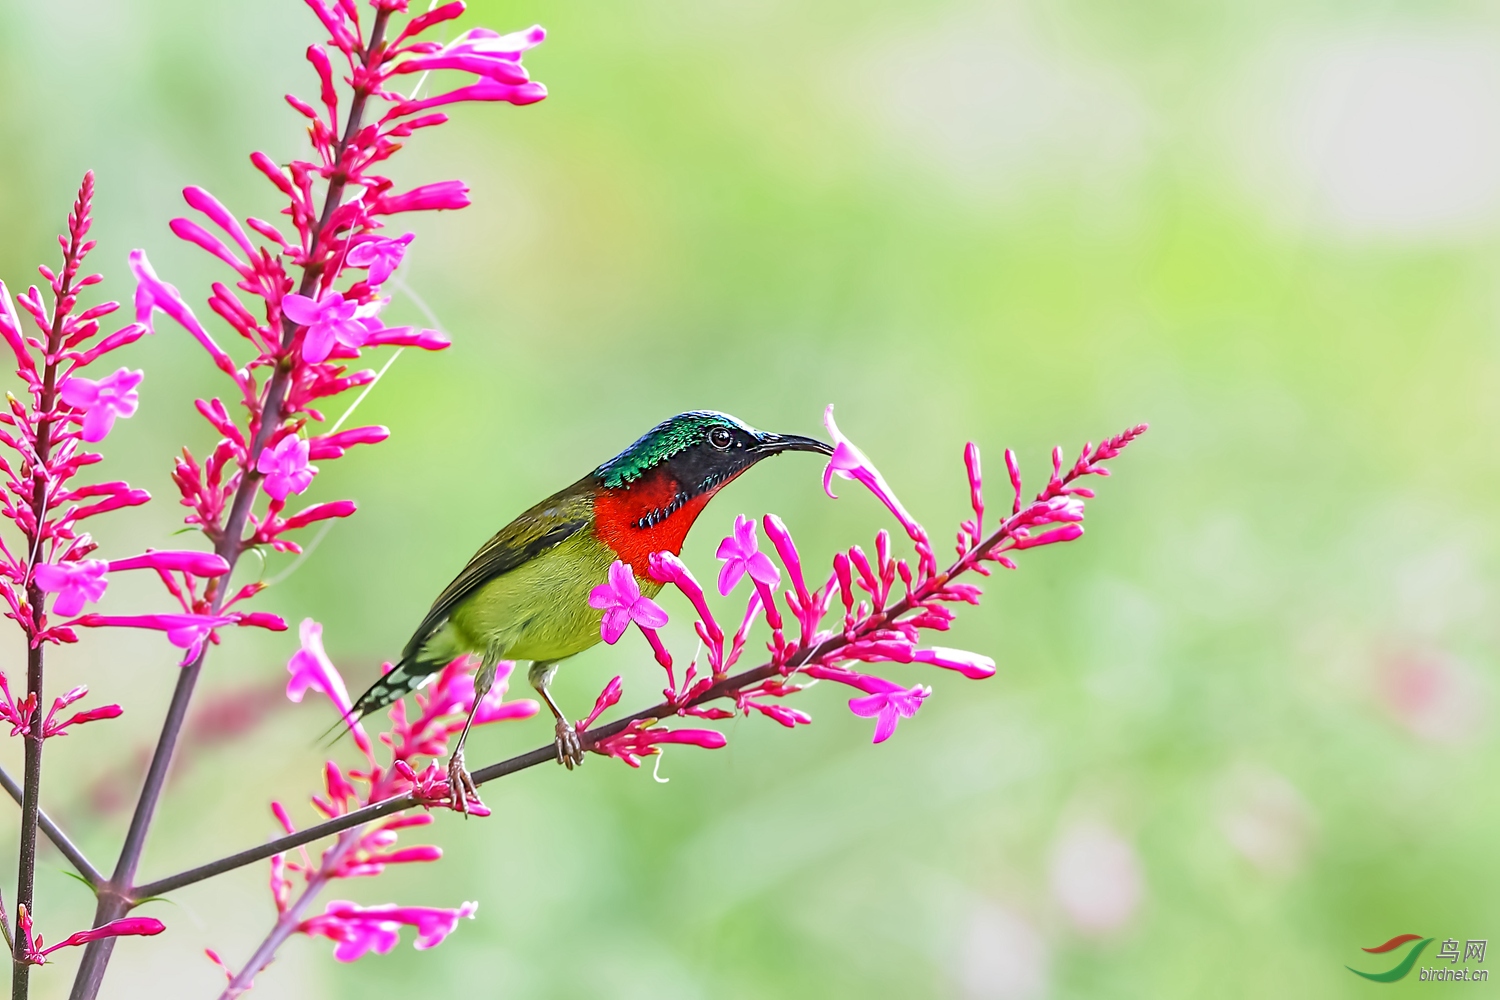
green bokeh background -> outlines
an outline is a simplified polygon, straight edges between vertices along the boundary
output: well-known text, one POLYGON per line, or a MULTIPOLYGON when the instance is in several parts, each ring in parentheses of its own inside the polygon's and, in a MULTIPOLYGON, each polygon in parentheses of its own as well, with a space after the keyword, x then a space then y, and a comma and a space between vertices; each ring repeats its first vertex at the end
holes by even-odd
MULTIPOLYGON (((1497 383, 1500 340, 1500 25, 1492 6, 1070 0, 969 2, 476 2, 468 23, 551 32, 526 62, 552 95, 537 107, 467 107, 396 160, 398 183, 461 177, 473 187, 471 210, 419 218, 406 280, 455 340, 446 353, 402 356, 360 412, 394 429, 391 442, 326 465, 310 495, 361 504, 262 605, 325 623, 329 651, 355 686, 366 683, 477 544, 518 511, 603 460, 667 413, 714 406, 769 429, 813 433, 826 402, 940 539, 966 511, 960 451, 976 439, 994 480, 1006 445, 1039 480, 1049 453, 1148 420, 1154 427, 1103 482, 1082 542, 1030 554, 960 618, 949 643, 994 655, 1000 673, 982 684, 943 675, 925 709, 880 747, 827 685, 801 697, 817 723, 792 733, 761 719, 731 721, 724 752, 670 751, 660 776, 593 758, 578 774, 537 768, 485 789, 491 819, 437 818, 445 860, 337 889, 358 901, 481 906, 443 947, 335 964, 325 941, 291 941, 255 994, 279 997, 1172 997, 1357 996, 1380 989, 1344 969, 1385 967, 1358 950, 1408 930, 1443 939, 1498 937, 1495 766, 1497 383), (1104 828, 1129 848, 1140 876, 1140 902, 1108 933, 1080 928, 1056 892, 1071 830, 1104 828)), ((301 155, 299 120, 279 95, 314 88, 300 51, 322 35, 300 3, 54 0, 0 6, 0 277, 21 288, 45 259, 83 169, 98 171, 97 264, 110 297, 129 298, 124 255, 137 246, 195 303, 222 272, 166 232, 184 184, 203 184, 243 216, 276 211, 246 154, 301 155)), ((210 660, 193 729, 143 867, 152 878, 272 835, 272 796, 309 822, 327 706, 279 697, 295 635, 232 634, 210 660)), ((175 672, 159 636, 110 633, 58 654, 51 676, 124 703, 127 715, 49 746, 44 800, 102 865, 111 861, 175 672)), ((158 496, 147 509, 97 522, 109 552, 166 544, 180 517, 167 474, 176 448, 212 442, 190 402, 225 387, 187 336, 165 326, 125 360, 148 371, 139 414, 110 436, 106 469, 158 496)), ((222 981, 203 947, 239 965, 274 919, 261 865, 149 905, 169 933, 119 946, 105 997, 214 996, 222 981)), ((738 483, 709 509, 684 555, 705 579, 735 513, 781 512, 813 564, 887 523, 869 496, 822 497, 814 459, 790 455, 738 483)), ((636 706, 659 684, 643 645, 628 641, 569 663, 557 692, 577 712, 615 671, 636 706)), ((41 930, 55 941, 86 922, 92 900, 49 849, 39 882, 41 930)), ((539 720, 477 733, 471 764, 532 748, 550 735, 539 720)), ((114 611, 160 607, 161 594, 117 580, 105 603, 114 611)), ((35 974, 39 996, 66 996, 72 957, 35 974)), ((674 645, 691 649, 686 604, 669 599, 674 645)), ((0 841, 5 893, 12 893, 14 841, 0 841)), ((391 315, 420 320, 412 298, 398 294, 391 315)))

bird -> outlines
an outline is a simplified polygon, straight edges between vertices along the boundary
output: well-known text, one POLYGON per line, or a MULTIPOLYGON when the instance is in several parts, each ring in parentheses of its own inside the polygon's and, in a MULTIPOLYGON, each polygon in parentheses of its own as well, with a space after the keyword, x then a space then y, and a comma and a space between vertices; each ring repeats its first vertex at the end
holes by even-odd
POLYGON ((631 568, 642 595, 653 598, 663 586, 648 575, 650 555, 663 550, 677 555, 705 505, 723 488, 761 460, 790 450, 832 455, 833 447, 813 437, 763 432, 724 412, 696 409, 667 418, 596 469, 520 514, 485 543, 436 599, 392 667, 355 701, 348 718, 361 719, 418 689, 459 656, 478 656, 474 704, 449 760, 448 773, 454 804, 467 815, 469 797, 478 793, 464 764, 463 748, 475 711, 492 684, 499 660, 530 661, 528 679, 554 715, 556 760, 571 771, 585 756, 578 735, 549 691, 560 662, 601 642, 602 609, 590 607, 590 590, 606 582, 616 560, 631 568))

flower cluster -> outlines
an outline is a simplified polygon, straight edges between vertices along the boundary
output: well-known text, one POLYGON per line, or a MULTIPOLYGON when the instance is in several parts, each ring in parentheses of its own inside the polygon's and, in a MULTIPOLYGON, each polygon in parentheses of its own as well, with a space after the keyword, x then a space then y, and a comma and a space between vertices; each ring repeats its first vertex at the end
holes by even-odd
MULTIPOLYGON (((233 285, 215 281, 206 304, 251 348, 243 364, 220 346, 176 289, 158 276, 142 251, 132 253, 138 325, 148 329, 159 311, 187 330, 234 385, 234 401, 246 412, 240 421, 223 399, 198 400, 197 408, 220 438, 203 461, 185 450, 173 474, 191 525, 201 530, 228 559, 255 545, 299 553, 288 532, 355 512, 352 501, 334 500, 287 511, 320 471, 312 462, 338 458, 355 445, 379 443, 389 435, 384 426, 341 428, 342 420, 314 433, 331 399, 368 386, 379 376, 354 365, 366 350, 382 346, 442 349, 449 340, 437 330, 386 325, 380 315, 390 299, 382 290, 401 264, 414 235, 382 236, 389 219, 399 213, 462 208, 469 203, 464 184, 446 180, 395 193, 383 166, 414 132, 447 121, 439 106, 478 100, 528 104, 544 98, 546 88, 528 79, 520 57, 544 37, 539 27, 510 36, 473 28, 446 46, 423 37, 463 13, 463 3, 448 3, 410 18, 398 29, 391 19, 407 10, 404 1, 381 0, 367 23, 353 1, 305 0, 328 33, 328 42, 306 50, 320 87, 315 102, 288 95, 287 102, 307 119, 314 159, 278 164, 262 153, 252 154, 251 163, 282 195, 290 231, 254 216, 241 220, 205 189, 189 186, 183 196, 196 215, 171 220, 173 234, 213 255, 233 272, 233 285), (422 99, 397 92, 398 80, 421 82, 435 69, 472 73, 477 82, 422 99), (265 493, 264 509, 256 508, 256 493, 265 493)), ((256 592, 254 584, 231 597, 207 595, 214 612, 256 592)))
POLYGON ((893 513, 914 545, 916 564, 893 554, 890 534, 883 530, 876 535, 873 556, 857 545, 836 554, 824 584, 810 589, 798 550, 782 519, 769 513, 759 522, 781 562, 781 569, 760 549, 756 522, 741 515, 718 549, 720 594, 729 595, 746 576, 753 584, 738 631, 729 640, 710 609, 701 586, 679 558, 664 551, 651 556, 649 576, 680 591, 692 605, 707 670, 700 675, 696 658, 679 681, 658 632, 667 617, 655 603, 641 598, 629 568, 616 561, 608 584, 595 589, 592 605, 608 609, 602 627, 605 641, 615 642, 633 620, 668 675, 663 704, 590 741, 585 731, 622 696, 619 678, 612 679, 578 729, 589 749, 636 766, 662 743, 688 743, 709 749, 725 745, 723 734, 705 729, 665 729, 655 721, 670 714, 718 720, 755 712, 788 727, 812 722, 810 715, 783 702, 815 680, 839 683, 856 692, 847 704, 855 715, 875 719, 874 743, 892 737, 900 720, 914 716, 933 690, 925 684, 905 684, 871 672, 866 665, 918 663, 954 671, 971 680, 993 676, 996 664, 987 656, 941 646, 923 646, 923 633, 947 631, 954 617, 953 604, 978 604, 981 588, 953 579, 968 570, 988 576, 990 563, 1015 569, 1012 552, 1080 538, 1084 500, 1094 495, 1079 479, 1109 474, 1104 465, 1146 429, 1144 424, 1084 450, 1073 466, 1064 471, 1062 450, 1054 450, 1052 473, 1045 488, 1030 502, 1024 501, 1018 463, 1009 449, 1004 455, 1013 495, 1009 515, 987 534, 978 447, 970 442, 963 453, 974 514, 958 530, 957 561, 940 573, 928 532, 907 510, 872 462, 838 430, 830 405, 824 419, 836 446, 823 475, 827 491, 835 474, 862 483, 893 513), (759 620, 770 628, 769 663, 730 677, 742 654, 750 628, 759 620), (791 588, 776 597, 784 572, 791 588), (734 711, 708 703, 732 700, 734 711))
MULTIPOLYGON (((158 629, 178 646, 191 646, 214 623, 279 627, 274 616, 225 615, 212 620, 185 604, 181 615, 106 616, 80 613, 104 598, 111 572, 154 570, 175 596, 227 571, 229 565, 217 556, 194 552, 149 551, 143 555, 108 561, 89 557, 97 548, 81 523, 101 514, 146 503, 150 495, 123 482, 78 483, 81 472, 102 459, 90 446, 105 440, 118 419, 136 412, 143 373, 123 367, 96 380, 85 374, 148 332, 136 321, 104 335, 100 321, 115 312, 119 304, 110 301, 78 312, 79 292, 101 280, 99 274, 81 274, 84 259, 95 243, 88 239, 94 181, 91 173, 84 178, 62 237, 62 269, 39 268, 51 291, 51 308, 34 285, 15 298, 35 329, 29 334, 4 284, 0 281, 0 335, 9 347, 31 398, 26 404, 12 397, 8 412, 0 412, 0 443, 17 457, 12 461, 0 456, 0 474, 5 477, 0 513, 16 526, 25 546, 13 549, 0 540, 0 596, 32 645, 76 642, 76 627, 129 626, 158 629), (51 615, 72 621, 52 622, 46 603, 51 594, 51 615)), ((76 715, 68 723, 53 725, 54 715, 83 694, 76 689, 53 705, 44 732, 51 736, 65 725, 115 716, 102 710, 76 715)), ((0 711, 18 734, 31 731, 29 725, 11 717, 19 711, 28 716, 37 705, 14 702, 6 688, 6 704, 0 711)))
MULTIPOLYGON (((281 163, 258 151, 249 160, 282 198, 281 220, 237 215, 209 192, 193 185, 182 192, 190 213, 169 223, 174 235, 206 252, 230 272, 209 287, 205 304, 230 333, 212 330, 178 289, 158 275, 142 249, 128 255, 135 282, 134 323, 88 348, 103 307, 65 324, 66 308, 48 312, 34 293, 22 299, 47 334, 42 341, 22 336, 6 296, 0 328, 38 394, 34 417, 17 403, 6 420, 16 431, 0 438, 23 453, 0 505, 27 535, 27 552, 14 558, 0 548, 0 573, 18 587, 54 587, 62 608, 81 610, 102 595, 112 569, 152 568, 181 605, 179 613, 127 616, 90 613, 55 626, 47 622, 37 597, 5 592, 13 617, 33 619, 33 641, 73 641, 75 626, 153 627, 185 652, 185 677, 176 687, 109 893, 101 893, 96 919, 101 925, 127 912, 146 829, 162 792, 206 649, 227 625, 285 628, 279 618, 238 609, 266 585, 258 580, 229 591, 228 576, 247 550, 301 553, 296 531, 354 514, 353 501, 298 502, 332 459, 389 437, 384 426, 343 426, 379 376, 359 363, 368 350, 383 347, 442 350, 449 339, 436 330, 385 323, 389 286, 414 238, 384 231, 400 213, 457 209, 468 205, 466 185, 451 179, 397 191, 385 165, 416 131, 444 124, 447 106, 473 102, 534 103, 547 93, 525 73, 521 56, 544 39, 540 28, 509 35, 474 27, 447 44, 429 39, 463 14, 464 4, 452 1, 409 15, 406 0, 305 0, 327 37, 305 51, 316 80, 316 99, 285 98, 306 121, 312 156, 281 163), (60 462, 92 462, 77 444, 100 439, 138 406, 139 374, 124 370, 94 381, 79 380, 73 371, 151 331, 162 315, 187 333, 232 385, 220 398, 199 399, 195 407, 217 438, 207 452, 184 449, 172 472, 188 523, 213 545, 212 563, 187 563, 188 554, 147 553, 146 561, 79 565, 93 546, 70 526, 88 516, 147 499, 122 483, 63 490, 65 476, 46 463, 47 434, 62 430, 60 462), (466 74, 464 85, 421 96, 432 72, 466 74), (61 509, 51 528, 26 533, 48 511, 61 509), (71 365, 72 383, 52 378, 56 361, 71 365), (337 399, 354 394, 336 420, 324 413, 337 399), (34 578, 31 567, 42 562, 60 567, 34 578), (31 356, 48 359, 45 373, 31 356)), ((366 797, 435 787, 399 758, 365 789, 366 797)), ((85 996, 94 995, 110 952, 91 946, 79 974, 85 996)), ((72 308, 73 278, 81 252, 71 251, 56 294, 72 308)), ((251 974, 274 954, 274 947, 240 973, 251 974)), ((360 855, 368 847, 349 843, 340 854, 360 855)), ((386 928, 393 917, 383 913, 368 924, 386 928)), ((453 677, 445 690, 452 696, 465 683, 453 677)), ((427 741, 445 724, 428 720, 427 741)), ((437 933, 423 916, 423 941, 437 933)), ((32 706, 32 732, 44 724, 32 706)))
MULTIPOLYGON (((362 766, 346 771, 330 760, 324 767, 322 793, 311 797, 312 806, 325 819, 334 819, 362 807, 412 793, 421 804, 451 807, 446 772, 433 761, 446 754, 450 740, 462 729, 476 695, 471 661, 466 656, 449 664, 423 692, 416 694, 417 715, 409 718, 405 703, 399 701, 389 709, 390 728, 378 737, 389 753, 387 764, 378 763, 375 747, 359 721, 352 718, 352 705, 344 681, 324 650, 321 625, 309 619, 301 625, 301 647, 289 662, 288 698, 299 703, 310 689, 326 695, 340 714, 340 725, 348 725, 365 759, 362 766)), ((325 937, 336 942, 335 957, 349 962, 371 951, 384 954, 395 945, 401 925, 417 928, 416 948, 423 949, 439 944, 462 917, 472 916, 478 904, 470 902, 456 908, 385 905, 364 907, 345 901, 330 901, 323 913, 308 917, 302 915, 319 892, 334 880, 379 875, 390 865, 437 861, 442 850, 428 845, 397 847, 400 831, 429 825, 434 817, 427 811, 395 814, 344 832, 315 862, 303 851, 299 860, 276 854, 271 863, 271 887, 280 922, 298 933, 325 937), (294 877, 300 875, 305 886, 295 895, 294 877)), ((514 663, 499 663, 495 680, 474 714, 474 726, 528 718, 539 710, 535 700, 504 700, 514 663)), ((281 803, 272 803, 273 814, 289 835, 297 829, 281 803)), ((470 801, 467 812, 481 816, 489 813, 481 803, 470 801)))

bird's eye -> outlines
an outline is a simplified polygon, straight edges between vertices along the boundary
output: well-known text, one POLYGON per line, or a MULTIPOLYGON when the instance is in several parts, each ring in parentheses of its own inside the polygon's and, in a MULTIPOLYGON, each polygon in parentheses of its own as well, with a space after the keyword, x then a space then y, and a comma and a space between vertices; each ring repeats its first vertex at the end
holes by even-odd
POLYGON ((715 427, 709 433, 708 437, 709 443, 716 449, 721 450, 727 450, 731 443, 732 439, 731 433, 728 429, 721 427, 715 427))

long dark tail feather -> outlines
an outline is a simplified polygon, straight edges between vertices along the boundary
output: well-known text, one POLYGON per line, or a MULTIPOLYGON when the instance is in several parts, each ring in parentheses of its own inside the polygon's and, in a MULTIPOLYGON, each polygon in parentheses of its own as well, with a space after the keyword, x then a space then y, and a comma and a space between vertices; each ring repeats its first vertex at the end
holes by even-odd
POLYGON ((325 747, 333 745, 353 730, 354 726, 368 716, 393 704, 406 695, 418 690, 442 669, 443 664, 423 662, 414 655, 404 655, 396 666, 379 678, 353 704, 349 715, 335 723, 318 739, 318 744, 325 747))

